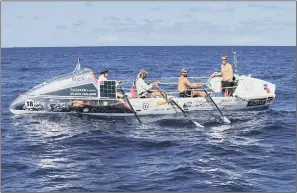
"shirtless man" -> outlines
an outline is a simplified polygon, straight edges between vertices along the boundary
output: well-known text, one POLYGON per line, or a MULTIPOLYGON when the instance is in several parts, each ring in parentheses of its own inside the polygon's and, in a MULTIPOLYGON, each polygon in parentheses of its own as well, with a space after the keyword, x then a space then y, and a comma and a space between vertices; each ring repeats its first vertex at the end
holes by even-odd
POLYGON ((197 96, 204 97, 206 94, 204 92, 198 91, 188 90, 188 88, 193 88, 202 87, 203 85, 201 82, 197 83, 192 83, 188 80, 187 75, 187 69, 182 69, 181 71, 181 75, 178 80, 178 90, 181 98, 182 97, 193 97, 197 96))
POLYGON ((222 61, 221 70, 220 72, 216 72, 211 75, 211 77, 218 76, 222 76, 221 86, 222 90, 225 94, 225 96, 228 96, 228 90, 232 90, 229 88, 226 89, 226 87, 232 87, 234 85, 233 82, 233 71, 232 66, 231 64, 227 62, 227 56, 222 56, 222 61))

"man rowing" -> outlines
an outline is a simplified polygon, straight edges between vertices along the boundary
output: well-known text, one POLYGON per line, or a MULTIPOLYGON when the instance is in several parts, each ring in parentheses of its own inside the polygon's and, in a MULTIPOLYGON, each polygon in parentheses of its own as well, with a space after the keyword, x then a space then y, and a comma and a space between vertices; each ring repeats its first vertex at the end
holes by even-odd
POLYGON ((229 92, 227 92, 231 90, 230 86, 231 87, 233 87, 233 71, 232 66, 231 64, 227 62, 227 56, 222 56, 222 60, 221 71, 219 72, 215 72, 210 76, 213 77, 218 76, 222 76, 221 87, 223 92, 225 96, 229 96, 229 92))
POLYGON ((200 87, 203 87, 203 84, 201 82, 197 83, 192 83, 188 80, 187 76, 188 74, 188 70, 184 68, 181 71, 181 75, 178 80, 178 89, 180 97, 204 97, 205 95, 205 93, 201 91, 197 90, 190 90, 192 89, 200 87))
POLYGON ((135 84, 137 92, 137 96, 141 98, 149 98, 158 97, 156 96, 162 97, 161 93, 158 91, 153 90, 151 89, 155 86, 159 86, 160 84, 160 82, 158 81, 156 81, 150 84, 148 84, 145 82, 145 78, 147 77, 148 72, 146 72, 143 68, 139 73, 136 80, 135 84))

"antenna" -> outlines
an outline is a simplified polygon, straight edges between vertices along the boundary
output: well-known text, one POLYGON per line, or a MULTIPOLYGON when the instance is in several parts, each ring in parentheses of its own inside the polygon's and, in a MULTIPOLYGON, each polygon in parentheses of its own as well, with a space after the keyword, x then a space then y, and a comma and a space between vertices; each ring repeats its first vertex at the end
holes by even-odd
POLYGON ((77 64, 74 70, 72 71, 75 72, 80 70, 80 58, 77 59, 77 64))
POLYGON ((233 70, 235 74, 238 74, 238 68, 237 55, 236 51, 233 51, 232 49, 233 55, 233 70))

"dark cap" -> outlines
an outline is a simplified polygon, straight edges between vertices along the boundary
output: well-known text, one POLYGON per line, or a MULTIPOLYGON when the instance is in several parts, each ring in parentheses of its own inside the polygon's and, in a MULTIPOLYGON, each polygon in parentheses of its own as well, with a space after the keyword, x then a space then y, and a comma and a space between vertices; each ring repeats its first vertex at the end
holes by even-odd
POLYGON ((101 68, 100 74, 108 73, 109 70, 105 68, 103 68, 102 70, 101 68))

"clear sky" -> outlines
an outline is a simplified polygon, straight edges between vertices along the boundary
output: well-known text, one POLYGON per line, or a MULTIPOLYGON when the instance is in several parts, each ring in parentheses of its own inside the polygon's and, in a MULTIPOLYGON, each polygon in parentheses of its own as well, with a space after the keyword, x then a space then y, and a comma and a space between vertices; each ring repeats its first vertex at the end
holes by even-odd
POLYGON ((133 1, 122 2, 78 1, 68 2, 64 1, 40 2, 35 1, 21 2, 5 2, 1 6, 1 47, 36 47, 59 46, 98 46, 121 45, 287 45, 296 46, 296 2, 201 2, 197 1, 179 2, 172 1, 164 2, 153 1, 149 2, 133 1))

